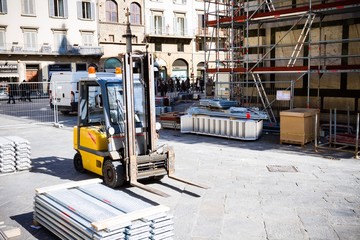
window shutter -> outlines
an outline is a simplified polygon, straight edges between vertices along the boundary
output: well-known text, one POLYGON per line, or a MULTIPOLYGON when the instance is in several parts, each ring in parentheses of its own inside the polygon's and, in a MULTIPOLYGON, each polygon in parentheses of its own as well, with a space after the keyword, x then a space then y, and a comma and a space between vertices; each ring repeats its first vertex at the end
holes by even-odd
POLYGON ((91 20, 95 20, 95 5, 92 1, 91 6, 91 20))
POLYGON ((54 7, 54 0, 49 0, 49 15, 50 17, 54 17, 55 13, 53 12, 55 12, 54 7))
POLYGON ((27 0, 22 0, 21 2, 22 10, 22 14, 24 14, 28 13, 27 4, 27 0))
POLYGON ((173 22, 173 33, 174 35, 178 35, 177 19, 177 18, 178 17, 174 17, 173 22))
POLYGON ((183 35, 185 36, 189 35, 187 33, 187 18, 182 19, 184 20, 184 27, 183 32, 184 30, 183 35))
POLYGON ((31 47, 31 37, 29 32, 25 32, 24 35, 25 47, 26 49, 30 49, 31 47))
POLYGON ((64 17, 67 18, 68 16, 68 1, 67 0, 63 0, 64 8, 64 17))
POLYGON ((29 0, 29 5, 30 13, 35 15, 36 14, 35 9, 35 4, 34 0, 29 0))
POLYGON ((5 32, 4 31, 0 31, 0 48, 6 47, 5 46, 5 32))
POLYGON ((7 13, 8 12, 7 9, 7 0, 3 0, 2 2, 3 6, 2 5, 3 9, 3 13, 7 13))
POLYGON ((161 34, 164 34, 165 28, 165 17, 163 16, 161 16, 161 34))
POLYGON ((155 17, 153 14, 151 17, 150 15, 150 33, 153 34, 154 34, 155 29, 154 25, 154 21, 155 17))
POLYGON ((76 2, 77 6, 77 15, 78 19, 82 19, 83 18, 82 13, 82 2, 80 1, 78 1, 76 2))

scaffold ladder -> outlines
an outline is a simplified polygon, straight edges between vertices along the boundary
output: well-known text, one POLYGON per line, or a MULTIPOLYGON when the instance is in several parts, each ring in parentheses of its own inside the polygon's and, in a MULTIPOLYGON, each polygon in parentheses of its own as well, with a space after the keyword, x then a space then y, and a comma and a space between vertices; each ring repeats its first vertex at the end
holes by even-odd
POLYGON ((277 122, 270 103, 264 88, 259 74, 254 74, 252 71, 251 74, 252 76, 256 87, 265 110, 268 116, 268 118, 271 123, 275 123, 277 122))
POLYGON ((273 3, 272 0, 265 0, 265 2, 269 11, 269 12, 274 11, 275 11, 275 8, 273 3))
POLYGON ((314 20, 316 15, 315 14, 313 15, 309 15, 304 25, 300 35, 298 39, 297 43, 293 51, 289 61, 287 65, 287 67, 292 67, 294 66, 301 51, 303 47, 305 40, 308 35, 311 28, 311 26, 314 20))

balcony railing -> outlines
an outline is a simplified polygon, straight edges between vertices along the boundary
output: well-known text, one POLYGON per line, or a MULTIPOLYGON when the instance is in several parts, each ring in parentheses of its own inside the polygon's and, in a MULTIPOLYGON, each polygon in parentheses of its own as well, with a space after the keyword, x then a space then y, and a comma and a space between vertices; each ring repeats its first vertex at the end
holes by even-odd
POLYGON ((1 45, 0 46, 0 54, 15 54, 22 55, 20 54, 30 55, 28 54, 37 55, 96 55, 101 56, 104 52, 103 48, 99 46, 94 47, 84 46, 70 45, 62 46, 58 48, 54 48, 54 46, 48 44, 34 45, 30 46, 18 44, 10 43, 1 45))

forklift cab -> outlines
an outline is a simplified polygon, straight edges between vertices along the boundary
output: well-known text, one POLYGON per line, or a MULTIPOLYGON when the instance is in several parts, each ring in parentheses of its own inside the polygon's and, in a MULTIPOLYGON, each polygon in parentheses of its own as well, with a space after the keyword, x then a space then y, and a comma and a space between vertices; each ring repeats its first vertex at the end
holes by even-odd
MULTIPOLYGON (((109 146, 103 150, 107 151, 112 149, 121 150, 121 154, 116 156, 112 155, 111 158, 114 160, 118 160, 124 158, 125 154, 125 144, 124 139, 126 131, 125 126, 126 120, 125 116, 123 83, 121 78, 101 78, 97 79, 91 79, 81 80, 79 83, 79 91, 81 98, 79 103, 78 126, 80 128, 95 129, 104 136, 99 139, 107 140, 108 144, 104 142, 100 145, 108 145, 109 146)), ((135 99, 135 110, 134 121, 136 134, 137 154, 144 154, 146 150, 144 135, 143 130, 146 124, 144 114, 144 107, 141 95, 135 99)), ((134 84, 138 92, 144 91, 140 83, 138 84, 134 84)), ((94 149, 99 149, 95 145, 94 149)), ((81 148, 81 142, 79 147, 81 148)))

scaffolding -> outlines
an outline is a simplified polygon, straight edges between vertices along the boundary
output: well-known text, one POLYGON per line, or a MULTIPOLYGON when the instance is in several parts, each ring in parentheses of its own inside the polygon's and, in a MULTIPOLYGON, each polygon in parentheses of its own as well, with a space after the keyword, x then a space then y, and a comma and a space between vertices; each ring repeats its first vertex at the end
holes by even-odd
MULTIPOLYGON (((360 37, 359 33, 360 25, 360 0, 336 0, 303 1, 283 0, 279 1, 265 0, 204 0, 205 22, 206 32, 205 41, 205 79, 213 79, 216 88, 229 90, 226 97, 232 100, 237 100, 243 106, 258 106, 267 112, 270 123, 276 124, 279 118, 281 110, 292 108, 295 100, 295 96, 300 97, 304 106, 298 107, 317 108, 323 110, 324 99, 322 95, 321 81, 325 81, 335 75, 341 75, 340 86, 344 88, 343 78, 348 79, 348 74, 356 74, 355 79, 360 79, 360 37), (279 101, 273 89, 280 89, 291 94, 288 101, 279 101), (256 97, 252 96, 255 92, 249 89, 249 84, 256 88, 256 97), (283 86, 286 81, 288 86, 283 86)), ((359 87, 351 91, 355 102, 352 109, 354 113, 360 110, 359 87)), ((332 95, 339 95, 333 90, 332 95)), ((216 97, 224 97, 222 94, 216 97)))

